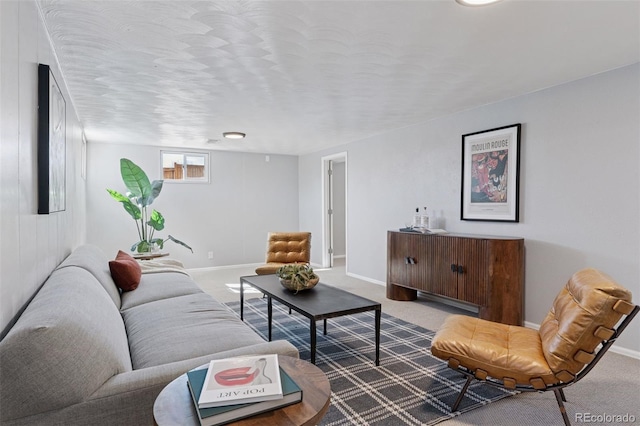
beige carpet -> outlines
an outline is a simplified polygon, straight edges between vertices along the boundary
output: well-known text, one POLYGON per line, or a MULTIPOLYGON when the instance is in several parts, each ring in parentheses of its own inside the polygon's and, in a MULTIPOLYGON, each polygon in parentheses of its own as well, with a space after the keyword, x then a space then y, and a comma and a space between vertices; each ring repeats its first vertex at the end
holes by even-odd
MULTIPOLYGON (((572 424, 577 425, 583 423, 575 416, 611 416, 628 414, 635 417, 635 424, 640 424, 640 360, 609 352, 586 377, 575 385, 564 389, 568 401, 565 405, 572 424)), ((450 425, 494 425, 498 426, 525 425, 562 425, 562 419, 552 392, 522 394, 498 401, 459 416, 443 424, 450 425)), ((344 266, 337 266, 330 270, 316 270, 323 283, 330 284, 381 303, 383 312, 431 330, 437 330, 447 316, 453 313, 474 314, 439 303, 434 303, 422 297, 413 302, 399 302, 385 299, 385 287, 346 276, 344 266)), ((238 284, 240 276, 254 274, 252 267, 237 267, 212 271, 194 270, 190 272, 195 281, 207 292, 222 302, 230 302, 239 300, 239 294, 226 284, 238 284)), ((597 422, 590 421, 589 425, 611 425, 611 422, 597 422)), ((261 294, 246 295, 246 297, 261 297, 261 294)))

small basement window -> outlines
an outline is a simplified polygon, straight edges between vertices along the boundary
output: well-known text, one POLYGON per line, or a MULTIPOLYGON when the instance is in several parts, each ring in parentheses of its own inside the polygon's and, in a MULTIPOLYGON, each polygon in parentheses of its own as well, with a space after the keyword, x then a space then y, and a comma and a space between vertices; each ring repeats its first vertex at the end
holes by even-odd
POLYGON ((161 151, 162 174, 162 178, 167 182, 202 183, 209 183, 209 154, 200 152, 161 151))

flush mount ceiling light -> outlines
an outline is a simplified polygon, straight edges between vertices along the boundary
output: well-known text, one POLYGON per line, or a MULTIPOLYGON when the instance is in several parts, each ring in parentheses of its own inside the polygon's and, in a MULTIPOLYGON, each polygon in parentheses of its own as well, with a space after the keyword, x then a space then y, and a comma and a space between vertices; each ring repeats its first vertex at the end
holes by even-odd
POLYGON ((224 132, 223 135, 225 138, 232 139, 241 139, 245 137, 246 135, 245 133, 239 132, 224 132))
POLYGON ((501 1, 502 0, 454 0, 458 3, 465 6, 483 6, 487 5, 501 1))

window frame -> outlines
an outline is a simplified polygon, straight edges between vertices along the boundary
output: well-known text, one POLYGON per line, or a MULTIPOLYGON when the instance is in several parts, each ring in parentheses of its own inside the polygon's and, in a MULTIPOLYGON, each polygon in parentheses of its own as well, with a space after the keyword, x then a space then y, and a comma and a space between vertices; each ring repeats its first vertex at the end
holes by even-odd
POLYGON ((210 153, 205 151, 170 149, 162 149, 160 152, 160 172, 161 178, 165 183, 178 184, 206 184, 210 183, 210 153), (182 155, 184 160, 183 171, 183 179, 170 179, 164 178, 164 158, 165 154, 176 155, 182 155), (184 168, 186 164, 186 156, 195 156, 204 158, 204 176, 201 178, 188 178, 186 171, 184 168))

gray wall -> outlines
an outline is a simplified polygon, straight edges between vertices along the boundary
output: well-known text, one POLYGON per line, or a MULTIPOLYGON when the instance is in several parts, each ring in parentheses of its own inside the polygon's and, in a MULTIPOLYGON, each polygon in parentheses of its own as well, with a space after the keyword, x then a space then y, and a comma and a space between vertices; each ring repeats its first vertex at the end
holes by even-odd
POLYGON ((34 2, 2 1, 0 5, 0 57, 1 61, 0 102, 0 192, 1 196, 0 221, 0 330, 4 328, 39 287, 53 270, 85 238, 85 183, 80 175, 81 139, 82 131, 53 54, 48 37, 34 2), (66 150, 66 211, 44 215, 37 215, 37 68, 39 62, 50 66, 66 100, 66 123, 67 127, 66 150))
MULTIPOLYGON (((538 325, 548 310, 554 297, 573 272, 586 267, 596 267, 608 273, 638 296, 640 292, 640 181, 638 164, 640 159, 640 65, 630 66, 538 92, 438 119, 309 155, 300 157, 300 227, 321 233, 320 162, 321 156, 348 151, 348 190, 347 245, 348 273, 379 283, 386 281, 386 231, 400 228, 410 219, 415 207, 427 205, 436 215, 440 226, 454 232, 520 236, 526 239, 526 284, 525 321, 538 325), (460 221, 461 135, 520 122, 522 126, 520 204, 520 224, 460 221)), ((636 320, 619 340, 618 346, 639 352, 640 322, 636 320)), ((316 250, 313 261, 318 263, 322 259, 316 250)))
MULTIPOLYGON (((169 241, 165 247, 172 257, 180 260, 189 268, 196 268, 264 262, 268 231, 298 231, 298 201, 297 156, 270 155, 267 163, 265 155, 233 152, 210 151, 211 183, 165 183, 161 193, 152 206, 166 217, 165 229, 157 234, 165 238, 169 234, 189 244, 194 250, 193 255, 186 249, 169 241), (213 252, 213 259, 208 259, 208 252, 213 252)), ((143 168, 151 180, 160 179, 160 148, 155 146, 99 144, 88 142, 87 242, 97 245, 114 257, 119 249, 127 251, 138 240, 134 221, 107 192, 106 187, 126 193, 120 174, 120 157, 128 158, 143 168)))

